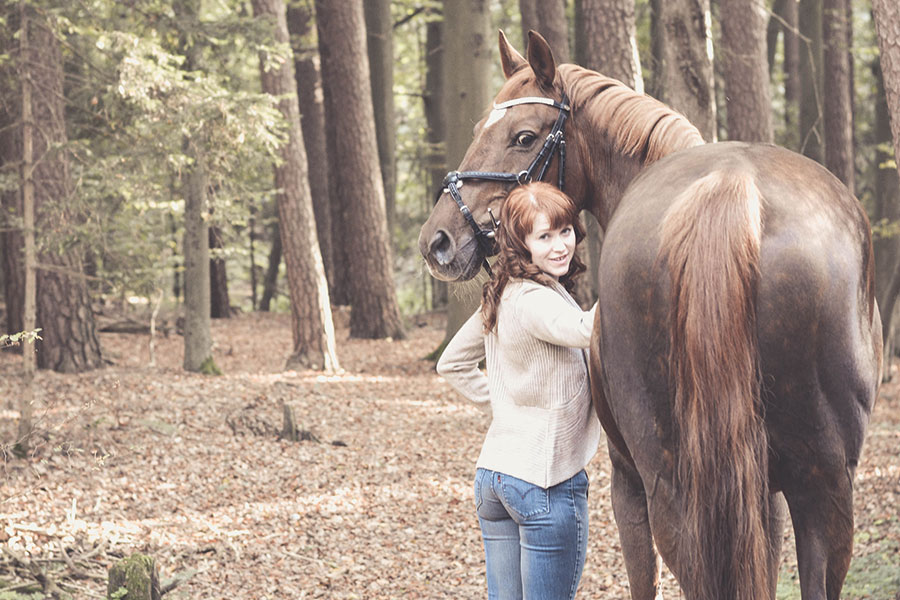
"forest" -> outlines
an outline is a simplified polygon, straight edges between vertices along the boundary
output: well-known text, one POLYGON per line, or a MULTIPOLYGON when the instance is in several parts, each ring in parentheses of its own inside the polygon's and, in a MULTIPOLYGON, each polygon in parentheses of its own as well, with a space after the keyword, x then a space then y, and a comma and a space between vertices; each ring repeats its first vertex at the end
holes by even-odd
MULTIPOLYGON (((430 276, 417 241, 447 172, 457 168, 504 78, 497 46, 499 31, 524 55, 530 30, 546 38, 556 61, 596 70, 671 106, 696 126, 707 143, 732 140, 778 144, 821 163, 855 194, 872 224, 875 296, 883 318, 884 374, 855 481, 854 552, 842 598, 900 599, 900 393, 894 363, 900 284, 900 4, 889 0, 7 0, 0 4, 0 388, 0 600, 142 597, 124 571, 147 575, 147 598, 483 598, 484 559, 471 489, 475 460, 490 419, 455 393, 433 368, 445 344, 478 306, 484 273, 469 282, 447 283, 430 276)), ((578 598, 628 598, 628 583, 610 503, 611 467, 603 442, 590 466, 591 543, 578 598)), ((585 309, 596 301, 604 231, 593 216, 584 211, 586 274, 575 291, 585 309)), ((800 599, 798 560, 788 526, 778 581, 778 600, 800 599)), ((665 567, 661 587, 665 597, 685 597, 665 567)))

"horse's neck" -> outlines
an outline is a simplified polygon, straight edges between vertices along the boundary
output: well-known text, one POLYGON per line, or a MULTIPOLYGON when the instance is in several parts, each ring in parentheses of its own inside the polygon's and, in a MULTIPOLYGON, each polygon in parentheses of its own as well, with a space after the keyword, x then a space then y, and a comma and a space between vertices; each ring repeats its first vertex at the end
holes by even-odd
POLYGON ((617 81, 583 68, 564 65, 569 94, 576 111, 573 120, 578 136, 577 145, 582 164, 582 188, 583 207, 593 213, 604 230, 629 184, 644 167, 675 151, 704 143, 699 131, 682 116, 653 98, 633 91, 617 81))

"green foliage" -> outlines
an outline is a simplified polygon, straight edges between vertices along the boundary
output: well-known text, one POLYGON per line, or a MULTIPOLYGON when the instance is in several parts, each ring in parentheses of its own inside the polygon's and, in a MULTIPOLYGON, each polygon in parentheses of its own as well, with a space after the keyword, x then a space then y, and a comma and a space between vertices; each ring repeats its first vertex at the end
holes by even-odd
MULTIPOLYGON (((271 63, 283 61, 287 49, 271 41, 271 26, 251 17, 244 2, 233 0, 170 3, 159 0, 137 0, 124 4, 109 0, 85 0, 77 3, 40 0, 41 10, 52 9, 64 57, 70 166, 76 186, 71 196, 46 210, 64 210, 75 217, 66 230, 38 231, 40 250, 79 249, 101 284, 94 291, 117 297, 151 295, 179 265, 178 255, 183 207, 182 176, 197 162, 209 173, 211 203, 206 217, 229 232, 247 226, 249 211, 272 196, 272 166, 287 138, 277 99, 259 92, 259 51, 264 49, 271 63)), ((17 188, 19 174, 8 170, 0 175, 0 189, 17 188)), ((2 30, 3 36, 12 39, 15 30, 2 30)), ((15 79, 15 71, 5 70, 5 74, 15 79)))
POLYGON ((112 592, 108 596, 108 600, 120 600, 126 597, 129 591, 124 587, 119 587, 118 589, 112 592))
POLYGON ((12 334, 0 334, 0 348, 16 345, 24 341, 30 341, 32 342, 43 339, 37 334, 42 330, 39 328, 28 332, 20 332, 12 334))

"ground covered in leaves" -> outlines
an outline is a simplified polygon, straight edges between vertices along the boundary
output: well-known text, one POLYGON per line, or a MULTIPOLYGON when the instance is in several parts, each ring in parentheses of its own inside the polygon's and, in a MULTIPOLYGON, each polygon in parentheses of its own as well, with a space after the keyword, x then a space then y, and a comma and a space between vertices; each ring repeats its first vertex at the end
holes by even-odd
MULTIPOLYGON (((38 580, 79 598, 105 598, 107 569, 120 558, 140 550, 156 559, 163 582, 180 577, 166 599, 385 598, 485 598, 483 557, 471 489, 475 461, 489 418, 457 396, 423 358, 442 340, 443 322, 440 314, 413 317, 404 341, 349 341, 344 311, 336 315, 342 373, 330 375, 282 370, 291 345, 288 315, 251 314, 213 323, 214 354, 224 376, 192 375, 181 371, 182 339, 175 334, 157 338, 152 367, 147 334, 100 334, 109 367, 80 375, 37 374, 36 445, 27 460, 11 456, 8 446, 0 464, 0 583, 27 594, 38 580), (279 439, 285 404, 293 411, 302 441, 279 439)), ((900 395, 897 383, 883 386, 857 477, 855 550, 844 598, 900 599, 900 395)), ((588 467, 591 482, 590 547, 578 598, 628 598, 627 584, 609 501, 609 465, 603 447, 588 467)), ((9 442, 15 430, 19 358, 4 352, 0 359, 0 441, 9 442)), ((792 538, 788 532, 779 598, 799 598, 792 538)), ((664 598, 682 597, 669 574, 664 574, 664 598)))

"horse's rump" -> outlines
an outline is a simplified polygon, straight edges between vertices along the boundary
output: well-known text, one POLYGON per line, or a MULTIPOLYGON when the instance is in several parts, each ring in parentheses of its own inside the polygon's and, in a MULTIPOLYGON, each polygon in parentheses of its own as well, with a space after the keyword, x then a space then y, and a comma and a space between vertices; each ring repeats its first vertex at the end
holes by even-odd
POLYGON ((668 271, 670 283, 669 334, 669 378, 674 395, 673 422, 676 445, 676 488, 680 490, 685 526, 679 545, 679 555, 696 557, 689 575, 698 598, 756 598, 767 577, 765 530, 767 498, 767 445, 759 397, 759 360, 756 339, 756 294, 759 272, 763 202, 751 172, 742 168, 721 168, 697 180, 674 199, 660 222, 659 266, 668 271))

